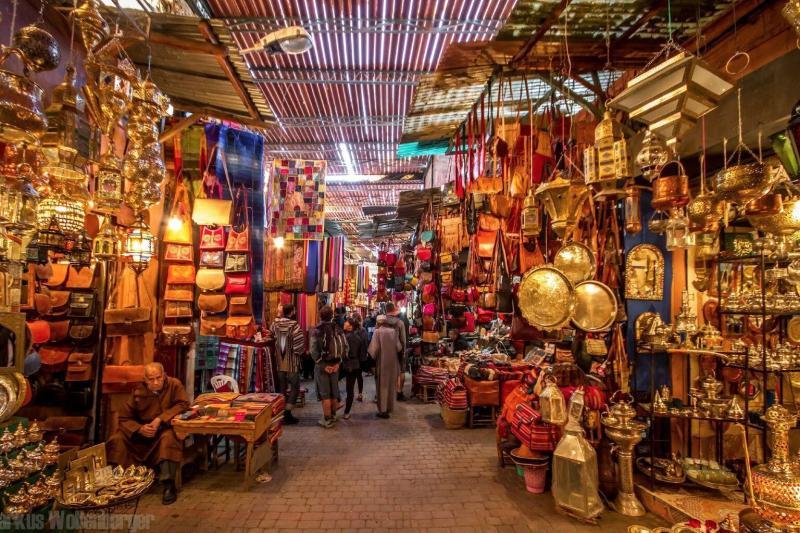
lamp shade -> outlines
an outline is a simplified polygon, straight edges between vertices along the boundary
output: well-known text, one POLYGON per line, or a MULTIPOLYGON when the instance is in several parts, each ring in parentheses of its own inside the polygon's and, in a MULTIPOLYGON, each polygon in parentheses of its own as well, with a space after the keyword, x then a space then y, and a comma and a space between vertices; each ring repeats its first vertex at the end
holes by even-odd
POLYGON ((652 132, 668 140, 670 144, 676 143, 687 131, 693 127, 699 118, 716 107, 723 96, 733 89, 734 85, 721 76, 707 64, 693 55, 686 52, 681 52, 646 71, 629 82, 625 91, 609 102, 610 106, 628 112, 631 119, 649 125, 652 132))
POLYGON ((145 270, 156 253, 156 238, 140 216, 131 227, 125 241, 124 251, 124 255, 130 259, 133 270, 139 273, 145 270))

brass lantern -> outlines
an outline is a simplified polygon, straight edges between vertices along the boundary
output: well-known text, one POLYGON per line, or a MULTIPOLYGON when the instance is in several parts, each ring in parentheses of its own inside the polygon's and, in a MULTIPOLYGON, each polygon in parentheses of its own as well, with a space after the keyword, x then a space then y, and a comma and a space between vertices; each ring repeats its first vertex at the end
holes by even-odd
POLYGON ((149 265, 150 260, 156 255, 156 239, 140 215, 130 229, 125 239, 124 254, 130 261, 130 266, 137 274, 141 274, 149 265))
POLYGON ((521 230, 524 237, 537 237, 541 230, 541 219, 538 205, 532 188, 529 188, 528 192, 524 200, 521 218, 521 230))
POLYGON ((94 0, 84 0, 79 7, 70 13, 70 17, 79 29, 82 41, 86 50, 91 54, 96 46, 108 37, 109 32, 109 28, 101 14, 94 0))
MULTIPOLYGON (((46 226, 40 227, 35 237, 38 248, 45 251, 50 250, 61 252, 64 250, 65 242, 65 235, 60 226, 57 218, 54 214, 46 226)), ((39 255, 43 254, 40 250, 39 255)))
POLYGON ((629 81, 626 90, 609 102, 610 106, 628 112, 631 119, 647 124, 655 134, 667 140, 668 145, 674 146, 686 132, 693 128, 699 118, 715 108, 723 96, 735 86, 720 75, 706 63, 688 52, 681 51, 675 55, 629 81))
POLYGON ((544 378, 546 383, 542 392, 539 396, 539 404, 542 421, 548 423, 556 425, 564 425, 567 421, 567 415, 565 401, 564 397, 557 385, 555 379, 549 371, 544 378))
POLYGON ((92 241, 85 230, 77 238, 73 246, 69 251, 69 263, 79 270, 85 267, 89 267, 91 264, 92 246, 92 241))
POLYGON ((626 139, 623 133, 621 123, 614 118, 609 110, 606 110, 604 116, 595 129, 595 142, 593 147, 586 148, 584 152, 584 166, 585 182, 600 194, 619 196, 619 189, 626 179, 632 176, 632 172, 626 139))
POLYGON ((85 214, 83 202, 73 200, 62 194, 55 194, 39 202, 37 209, 37 224, 40 230, 50 227, 53 220, 55 220, 58 227, 62 234, 69 234, 76 235, 83 231, 85 224, 85 214))
POLYGON ((124 189, 124 182, 120 168, 122 163, 119 158, 111 153, 107 153, 102 156, 99 170, 96 175, 96 184, 93 198, 96 209, 101 212, 114 212, 121 206, 124 189))
POLYGON ((559 237, 563 237, 568 226, 574 224, 578 216, 578 212, 588 194, 588 189, 585 185, 572 183, 562 177, 560 171, 555 171, 553 179, 540 185, 535 192, 535 196, 540 199, 552 223, 553 230, 559 237))
POLYGON ((636 157, 636 162, 639 166, 645 179, 652 181, 658 174, 660 167, 664 165, 672 158, 670 150, 662 140, 649 129, 647 129, 644 136, 640 149, 636 157))
POLYGON ((631 183, 625 187, 625 201, 624 205, 625 223, 625 232, 632 235, 640 232, 643 226, 642 221, 641 196, 641 190, 635 184, 631 183))
POLYGON ((582 417, 584 405, 584 390, 580 389, 572 394, 569 407, 569 420, 564 429, 564 433, 554 452, 552 462, 552 492, 556 505, 565 512, 585 520, 593 520, 603 511, 604 507, 599 495, 598 468, 596 452, 586 438, 580 422, 582 417))
POLYGON ((109 217, 106 217, 97 234, 92 243, 93 255, 96 259, 103 260, 116 260, 120 254, 120 239, 115 227, 111 222, 109 217))

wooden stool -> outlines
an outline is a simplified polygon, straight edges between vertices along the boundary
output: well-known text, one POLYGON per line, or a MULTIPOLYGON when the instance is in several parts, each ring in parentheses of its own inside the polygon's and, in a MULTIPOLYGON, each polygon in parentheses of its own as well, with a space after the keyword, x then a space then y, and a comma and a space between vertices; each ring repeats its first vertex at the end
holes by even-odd
POLYGON ((469 428, 472 428, 480 426, 494 426, 495 424, 497 406, 476 406, 470 405, 467 424, 469 428), (481 413, 484 410, 489 410, 489 414, 481 413))
POLYGON ((419 384, 420 389, 416 395, 425 403, 432 403, 436 401, 436 393, 438 388, 438 384, 419 384))

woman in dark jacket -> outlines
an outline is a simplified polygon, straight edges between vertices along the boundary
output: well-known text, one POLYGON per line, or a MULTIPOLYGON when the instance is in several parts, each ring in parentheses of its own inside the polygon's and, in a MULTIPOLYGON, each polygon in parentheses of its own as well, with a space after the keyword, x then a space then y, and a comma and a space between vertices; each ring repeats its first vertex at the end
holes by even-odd
POLYGON ((345 333, 348 343, 348 357, 343 362, 342 366, 346 380, 346 403, 343 418, 349 420, 354 398, 354 391, 356 382, 359 382, 359 397, 361 398, 363 387, 363 379, 361 375, 361 369, 362 359, 367 358, 367 349, 366 336, 361 333, 360 325, 357 319, 353 318, 348 318, 345 323, 344 327, 345 333))

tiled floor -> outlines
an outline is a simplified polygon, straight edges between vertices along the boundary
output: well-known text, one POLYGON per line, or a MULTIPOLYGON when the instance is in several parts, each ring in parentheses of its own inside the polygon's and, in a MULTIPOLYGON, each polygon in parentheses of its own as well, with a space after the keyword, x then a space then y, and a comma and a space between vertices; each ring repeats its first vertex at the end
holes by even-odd
MULTIPOLYGON (((302 424, 286 428, 280 442, 280 458, 270 483, 255 485, 248 493, 241 489, 241 476, 229 466, 187 479, 177 502, 170 506, 161 506, 159 489, 141 498, 137 513, 150 516, 151 530, 172 532, 305 530, 352 531, 392 530, 457 532, 480 531, 600 531, 597 526, 586 526, 555 512, 551 495, 527 494, 522 481, 512 468, 498 469, 493 429, 444 430, 437 406, 413 401, 401 403, 391 420, 376 419, 373 402, 356 403, 351 421, 341 420, 334 429, 325 430, 315 424, 322 409, 310 393, 306 407, 297 411, 302 424)), ((652 516, 632 520, 607 510, 599 522, 605 532, 624 532, 630 523, 657 524, 652 516)), ((372 398, 372 378, 367 378, 368 394, 372 398)))

